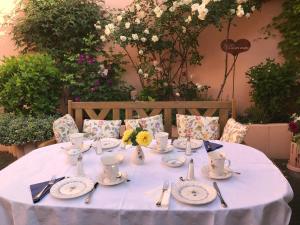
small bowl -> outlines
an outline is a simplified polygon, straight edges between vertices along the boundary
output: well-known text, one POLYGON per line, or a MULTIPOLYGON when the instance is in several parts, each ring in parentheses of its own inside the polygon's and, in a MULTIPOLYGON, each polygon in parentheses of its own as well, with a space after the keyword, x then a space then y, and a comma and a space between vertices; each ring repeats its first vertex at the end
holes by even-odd
POLYGON ((185 156, 181 154, 170 154, 162 156, 162 163, 169 167, 180 167, 184 164, 186 160, 186 156, 185 156))

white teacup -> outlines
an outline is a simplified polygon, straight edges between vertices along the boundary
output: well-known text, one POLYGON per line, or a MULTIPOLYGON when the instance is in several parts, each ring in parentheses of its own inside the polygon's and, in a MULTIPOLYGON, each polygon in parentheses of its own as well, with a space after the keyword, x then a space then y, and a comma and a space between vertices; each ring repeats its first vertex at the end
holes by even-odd
POLYGON ((155 135, 155 137, 157 145, 158 150, 162 151, 166 149, 168 144, 168 138, 169 134, 166 132, 157 132, 155 135))
POLYGON ((80 149, 76 148, 72 148, 68 150, 67 153, 69 163, 74 166, 77 164, 78 158, 80 154, 80 149))
POLYGON ((103 164, 102 178, 103 180, 106 179, 110 181, 111 182, 113 182, 117 180, 119 175, 119 166, 118 168, 119 160, 113 155, 103 155, 101 158, 102 166, 103 164))
POLYGON ((82 148, 84 137, 84 133, 74 133, 69 135, 70 139, 70 141, 72 145, 73 146, 80 149, 81 148, 82 148))
POLYGON ((226 159, 224 154, 222 153, 218 153, 220 154, 213 154, 215 155, 208 157, 210 158, 210 162, 209 167, 211 173, 216 176, 223 176, 225 173, 225 168, 229 168, 231 163, 232 162, 228 159, 226 159))

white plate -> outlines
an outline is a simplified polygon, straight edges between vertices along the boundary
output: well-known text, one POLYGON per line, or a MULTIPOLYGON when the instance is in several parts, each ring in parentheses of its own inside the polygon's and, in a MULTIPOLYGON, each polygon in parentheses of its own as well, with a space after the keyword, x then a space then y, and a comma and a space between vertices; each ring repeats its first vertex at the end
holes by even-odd
POLYGON ((162 156, 162 163, 170 167, 178 167, 182 166, 185 162, 186 161, 186 157, 184 155, 180 154, 170 154, 162 156))
POLYGON ((70 199, 79 197, 86 194, 92 190, 94 186, 94 182, 90 179, 85 177, 74 177, 70 178, 67 178, 60 181, 53 185, 50 190, 50 194, 54 197, 60 199, 70 199))
POLYGON ((119 177, 116 179, 112 181, 106 178, 103 178, 100 174, 99 180, 99 184, 106 186, 112 186, 120 184, 127 180, 127 173, 120 173, 120 177, 119 177))
POLYGON ((101 141, 101 145, 103 150, 108 149, 114 148, 119 146, 121 142, 121 140, 114 138, 102 138, 101 141))
MULTIPOLYGON (((186 145, 187 139, 183 138, 178 138, 180 139, 176 139, 173 141, 173 145, 175 148, 182 149, 186 149, 186 145)), ((192 139, 191 140, 191 148, 194 149, 200 148, 203 144, 203 141, 202 140, 192 139)))
POLYGON ((216 190, 212 187, 201 183, 197 181, 185 181, 181 182, 181 181, 177 183, 172 187, 172 194, 175 199, 183 203, 195 205, 199 205, 206 204, 211 202, 216 199, 217 194, 216 190))
POLYGON ((168 144, 167 148, 163 150, 158 149, 158 146, 156 145, 152 145, 154 146, 150 147, 151 150, 156 153, 163 154, 170 152, 173 150, 173 146, 169 144, 168 144))
POLYGON ((209 178, 214 179, 220 180, 224 179, 228 179, 228 178, 232 177, 233 173, 229 170, 231 169, 227 167, 225 167, 224 174, 220 176, 218 176, 213 173, 209 170, 209 166, 208 165, 204 165, 206 166, 203 166, 201 170, 203 175, 209 178))

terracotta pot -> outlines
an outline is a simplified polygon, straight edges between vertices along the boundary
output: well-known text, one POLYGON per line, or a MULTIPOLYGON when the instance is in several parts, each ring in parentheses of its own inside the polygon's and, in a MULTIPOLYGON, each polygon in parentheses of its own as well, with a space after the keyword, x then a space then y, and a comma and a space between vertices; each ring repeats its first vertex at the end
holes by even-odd
POLYGON ((287 166, 287 168, 291 170, 296 172, 300 172, 300 144, 298 144, 294 142, 291 143, 290 152, 290 157, 287 166))
POLYGON ((18 158, 22 157, 23 156, 28 153, 37 148, 36 145, 37 144, 31 143, 26 143, 28 144, 20 145, 13 145, 8 148, 8 152, 12 154, 14 156, 18 158))
POLYGON ((138 147, 137 145, 131 156, 131 159, 134 164, 139 165, 144 164, 145 158, 143 151, 141 147, 141 146, 138 145, 138 147))

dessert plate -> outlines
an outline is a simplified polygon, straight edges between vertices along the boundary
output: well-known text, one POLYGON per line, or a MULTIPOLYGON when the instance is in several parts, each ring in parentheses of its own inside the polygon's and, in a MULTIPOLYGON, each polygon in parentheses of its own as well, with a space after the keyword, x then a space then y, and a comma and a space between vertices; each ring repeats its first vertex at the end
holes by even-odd
POLYGON ((185 162, 186 161, 186 157, 184 155, 180 154, 170 154, 162 156, 162 163, 166 165, 166 166, 173 167, 178 167, 182 166, 185 162))
POLYGON ((209 178, 214 179, 220 180, 227 179, 231 177, 232 177, 233 174, 230 169, 231 168, 225 167, 224 172, 222 175, 217 175, 213 173, 209 170, 209 166, 207 165, 206 165, 202 167, 201 171, 203 175, 209 178))

